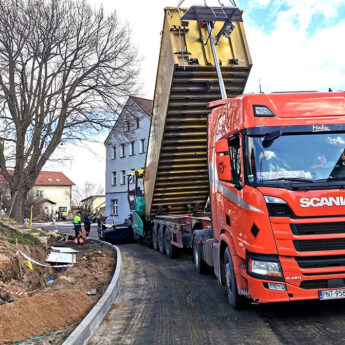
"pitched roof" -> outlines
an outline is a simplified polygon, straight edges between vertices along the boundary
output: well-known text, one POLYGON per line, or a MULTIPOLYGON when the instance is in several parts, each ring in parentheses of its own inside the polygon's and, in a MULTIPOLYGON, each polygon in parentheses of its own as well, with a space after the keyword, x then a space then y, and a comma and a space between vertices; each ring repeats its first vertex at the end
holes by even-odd
POLYGON ((61 186, 70 186, 75 185, 68 177, 61 172, 53 171, 41 171, 35 183, 35 186, 44 186, 48 185, 61 186))
POLYGON ((105 197, 104 193, 103 195, 92 195, 80 201, 83 202, 90 199, 95 199, 100 197, 105 198, 105 197))
POLYGON ((104 144, 108 144, 107 143, 112 134, 116 128, 117 123, 119 119, 123 113, 125 109, 133 103, 129 102, 129 100, 132 100, 144 113, 150 117, 151 117, 153 105, 153 101, 148 99, 143 98, 134 96, 129 96, 125 105, 122 109, 121 112, 117 118, 113 127, 110 131, 107 137, 104 142, 104 144))
POLYGON ((147 115, 151 116, 152 112, 153 105, 153 101, 148 99, 138 97, 134 96, 130 96, 135 102, 147 115))
MULTIPOLYGON (((61 172, 53 171, 41 171, 34 185, 37 186, 70 186, 75 185, 68 177, 61 172)), ((13 175, 14 171, 15 170, 7 170, 10 175, 13 175)), ((5 182, 4 177, 0 174, 0 179, 4 182, 5 182)))

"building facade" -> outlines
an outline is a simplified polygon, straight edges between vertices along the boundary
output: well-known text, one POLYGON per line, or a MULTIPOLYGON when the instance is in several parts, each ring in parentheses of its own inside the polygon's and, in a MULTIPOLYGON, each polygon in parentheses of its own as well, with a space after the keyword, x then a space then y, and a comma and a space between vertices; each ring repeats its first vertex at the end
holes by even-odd
POLYGON ((99 214, 105 215, 105 205, 105 195, 93 195, 81 200, 81 208, 85 210, 90 210, 92 214, 101 213, 99 214))
POLYGON ((130 186, 133 182, 128 180, 126 173, 132 170, 144 169, 145 165, 147 147, 152 107, 152 101, 147 99, 130 96, 105 142, 106 150, 106 175, 105 179, 106 193, 106 215, 108 223, 122 224, 129 218, 130 212, 128 197, 128 186, 131 190, 134 186, 130 186))
POLYGON ((38 177, 32 190, 33 196, 36 199, 40 199, 45 202, 44 205, 44 212, 46 216, 56 212, 61 208, 66 208, 66 212, 70 213, 71 209, 72 187, 74 184, 68 177, 61 172, 51 171, 41 171, 38 177))

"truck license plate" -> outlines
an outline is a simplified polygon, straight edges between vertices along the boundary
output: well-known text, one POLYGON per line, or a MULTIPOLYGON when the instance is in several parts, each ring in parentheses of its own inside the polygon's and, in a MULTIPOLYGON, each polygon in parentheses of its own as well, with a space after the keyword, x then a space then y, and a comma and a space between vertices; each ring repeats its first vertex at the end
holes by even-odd
POLYGON ((319 300, 323 300, 338 299, 345 298, 345 289, 334 289, 330 290, 325 290, 319 291, 319 300))

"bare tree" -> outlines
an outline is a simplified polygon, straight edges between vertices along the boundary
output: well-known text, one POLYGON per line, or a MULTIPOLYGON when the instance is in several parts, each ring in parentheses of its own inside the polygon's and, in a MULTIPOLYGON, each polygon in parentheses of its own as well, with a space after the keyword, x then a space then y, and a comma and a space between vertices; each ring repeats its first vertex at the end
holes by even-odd
POLYGON ((114 117, 126 100, 129 95, 135 93, 138 71, 135 51, 130 42, 130 33, 128 27, 120 23, 115 12, 106 16, 103 7, 93 11, 85 1, 71 0, 0 0, 0 166, 1 172, 9 186, 13 205, 11 216, 20 221, 23 217, 25 200, 40 171, 57 147, 67 141, 75 141, 99 132, 105 126, 110 126, 114 117))
POLYGON ((72 200, 77 203, 81 202, 80 201, 92 196, 104 195, 104 187, 99 184, 94 183, 94 182, 87 181, 81 186, 77 186, 73 187, 72 196, 72 200))

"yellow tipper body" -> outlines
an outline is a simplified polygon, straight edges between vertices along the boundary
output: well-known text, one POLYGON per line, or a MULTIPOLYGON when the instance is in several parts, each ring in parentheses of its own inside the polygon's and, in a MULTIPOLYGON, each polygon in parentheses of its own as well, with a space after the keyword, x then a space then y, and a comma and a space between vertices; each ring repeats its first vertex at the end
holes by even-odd
MULTIPOLYGON (((158 214, 176 214, 203 210, 209 193, 208 182, 207 149, 207 116, 210 111, 207 106, 209 102, 221 98, 219 86, 207 28, 195 20, 188 21, 188 26, 183 26, 178 12, 173 8, 165 8, 164 22, 156 81, 153 109, 146 162, 144 185, 145 189, 145 211, 147 220, 158 214)), ((238 22, 229 38, 222 36, 217 43, 216 48, 228 97, 232 97, 242 94, 252 65, 251 59, 242 22, 238 22)), ((216 22, 213 30, 214 36, 222 27, 224 22, 216 22)), ((181 15, 187 10, 180 9, 181 15)))

